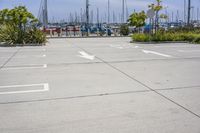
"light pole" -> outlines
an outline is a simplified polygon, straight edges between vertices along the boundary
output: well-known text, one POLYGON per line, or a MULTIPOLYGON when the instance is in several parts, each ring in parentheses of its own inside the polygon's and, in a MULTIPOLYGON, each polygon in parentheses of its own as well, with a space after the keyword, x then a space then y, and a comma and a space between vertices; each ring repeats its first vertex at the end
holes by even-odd
POLYGON ((124 19, 125 9, 125 0, 122 0, 122 23, 124 23, 124 19))
POLYGON ((194 18, 194 6, 191 6, 191 17, 190 21, 193 22, 194 18))
POLYGON ((191 13, 191 0, 188 0, 188 12, 187 25, 189 26, 190 25, 191 13))
POLYGON ((97 22, 98 26, 100 22, 99 15, 99 8, 97 6, 97 22))
POLYGON ((86 0, 86 26, 87 36, 89 36, 89 0, 86 0))
POLYGON ((110 22, 110 0, 108 0, 108 26, 110 22))
POLYGON ((184 23, 186 23, 186 0, 184 0, 184 23))
POLYGON ((47 0, 44 0, 44 27, 47 28, 48 22, 48 9, 47 0))
POLYGON ((197 23, 199 23, 199 6, 197 9, 197 23))

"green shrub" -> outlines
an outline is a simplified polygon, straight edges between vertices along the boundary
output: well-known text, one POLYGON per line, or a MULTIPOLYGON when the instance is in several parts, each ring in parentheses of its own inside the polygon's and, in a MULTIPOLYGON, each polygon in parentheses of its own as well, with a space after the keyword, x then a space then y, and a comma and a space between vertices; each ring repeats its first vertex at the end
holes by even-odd
POLYGON ((130 31, 129 32, 129 28, 128 25, 122 25, 120 28, 120 34, 124 36, 128 36, 130 31))
POLYGON ((156 33, 158 34, 156 34, 152 36, 151 37, 151 41, 159 41, 157 42, 162 41, 166 41, 170 39, 171 37, 166 34, 156 33))
POLYGON ((42 31, 38 30, 36 27, 38 21, 24 6, 19 6, 12 9, 6 9, 0 10, 0 41, 9 46, 14 46, 17 44, 23 45, 28 43, 29 44, 43 44, 46 42, 46 38, 42 31))
POLYGON ((193 40, 192 42, 198 44, 200 44, 200 35, 197 35, 193 40))
POLYGON ((8 25, 3 25, 2 27, 1 25, 0 32, 0 42, 2 42, 6 44, 8 45, 6 46, 16 46, 18 44, 22 45, 27 44, 32 44, 36 45, 41 44, 45 44, 46 42, 46 36, 43 32, 36 28, 27 29, 22 35, 23 36, 18 35, 20 34, 20 31, 16 28, 12 27, 14 26, 8 25), (21 42, 22 39, 22 44, 21 42))
POLYGON ((188 39, 184 40, 184 36, 183 38, 182 34, 178 34, 174 33, 170 35, 173 35, 171 37, 173 38, 169 41, 186 41, 188 39))
POLYGON ((46 36, 43 32, 36 28, 32 28, 34 29, 30 29, 27 33, 25 37, 25 43, 42 44, 46 43, 46 36))
POLYGON ((135 34, 132 36, 132 40, 134 41, 141 42, 145 42, 152 41, 156 42, 171 41, 185 41, 193 43, 197 43, 200 44, 200 34, 190 33, 158 33, 152 36, 147 35, 149 34, 135 34))
POLYGON ((150 40, 150 36, 149 36, 146 34, 141 34, 137 33, 139 34, 133 34, 132 39, 134 40, 132 41, 142 42, 146 42, 150 40))
POLYGON ((194 36, 191 34, 190 33, 186 34, 182 34, 182 35, 185 41, 186 40, 190 42, 194 39, 194 36))
POLYGON ((195 27, 179 27, 177 28, 172 28, 167 31, 167 32, 172 33, 186 33, 190 32, 199 34, 200 32, 200 28, 199 27, 193 28, 195 27))
POLYGON ((16 44, 18 40, 19 34, 19 33, 13 26, 9 25, 1 25, 0 28, 0 42, 2 42, 6 43, 11 46, 14 44, 16 44))
POLYGON ((151 37, 151 41, 161 41, 162 39, 161 35, 159 34, 157 34, 151 37))

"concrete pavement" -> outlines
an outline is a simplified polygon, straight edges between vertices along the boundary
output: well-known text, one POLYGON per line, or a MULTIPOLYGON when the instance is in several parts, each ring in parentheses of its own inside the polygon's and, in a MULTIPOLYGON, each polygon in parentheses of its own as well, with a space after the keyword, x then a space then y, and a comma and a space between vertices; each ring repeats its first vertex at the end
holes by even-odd
POLYGON ((147 133, 151 132, 158 133, 167 133, 171 132, 182 133, 200 133, 200 106, 199 102, 200 98, 200 45, 184 44, 130 44, 130 38, 80 38, 76 39, 50 39, 47 46, 29 47, 0 48, 0 115, 0 133, 63 133, 86 133, 90 132, 101 133, 127 133, 134 132, 147 133))

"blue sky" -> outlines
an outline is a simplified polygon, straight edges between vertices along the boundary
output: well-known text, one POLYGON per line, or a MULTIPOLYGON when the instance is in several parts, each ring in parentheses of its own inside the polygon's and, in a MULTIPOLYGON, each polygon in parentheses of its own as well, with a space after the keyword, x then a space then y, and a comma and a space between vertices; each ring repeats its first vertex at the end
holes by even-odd
MULTIPOLYGON (((70 11, 71 13, 80 12, 81 7, 84 11, 85 7, 85 0, 48 0, 49 14, 49 19, 53 19, 54 18, 55 20, 66 19, 69 17, 70 11)), ((0 0, 0 9, 7 8, 11 8, 18 5, 26 5, 31 12, 36 16, 38 15, 39 8, 40 2, 42 0, 0 0)), ((183 16, 183 12, 184 0, 163 0, 163 4, 167 9, 168 13, 171 15, 173 10, 175 16, 177 12, 179 9, 180 17, 183 16)), ((130 13, 134 11, 134 8, 136 11, 143 10, 148 10, 147 5, 156 0, 125 0, 127 1, 127 5, 130 13)), ((90 4, 92 5, 90 7, 94 12, 95 15, 97 6, 100 10, 101 18, 106 18, 107 6, 107 0, 90 0, 90 4)), ((120 16, 121 10, 121 6, 122 0, 110 0, 111 6, 111 13, 112 15, 114 11, 116 16, 120 16)), ((192 4, 195 8, 199 7, 200 9, 200 0, 192 0, 192 4)))

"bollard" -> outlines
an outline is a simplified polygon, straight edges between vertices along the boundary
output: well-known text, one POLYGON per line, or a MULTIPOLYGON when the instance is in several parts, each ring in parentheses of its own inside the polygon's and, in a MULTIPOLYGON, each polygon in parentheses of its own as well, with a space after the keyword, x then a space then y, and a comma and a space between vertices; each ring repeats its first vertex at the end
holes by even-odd
POLYGON ((52 30, 52 29, 50 29, 50 36, 52 39, 52 33, 53 35, 52 30))

